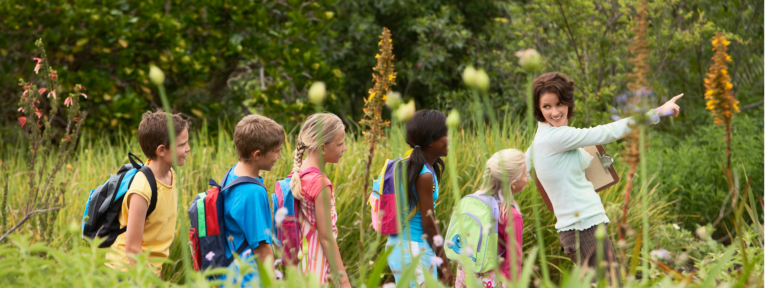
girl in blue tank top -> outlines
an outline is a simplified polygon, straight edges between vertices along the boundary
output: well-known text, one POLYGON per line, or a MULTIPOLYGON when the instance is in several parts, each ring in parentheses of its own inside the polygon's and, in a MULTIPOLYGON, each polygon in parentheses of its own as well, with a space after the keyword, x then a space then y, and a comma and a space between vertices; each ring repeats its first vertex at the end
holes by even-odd
POLYGON ((422 110, 416 112, 413 118, 406 123, 406 141, 413 149, 407 162, 407 197, 409 212, 415 210, 415 213, 408 213, 409 221, 409 230, 401 235, 392 235, 388 238, 387 246, 395 246, 387 259, 396 281, 400 281, 402 271, 410 265, 412 257, 420 256, 421 265, 417 267, 415 281, 411 281, 410 287, 417 287, 424 283, 424 273, 431 273, 433 277, 438 278, 446 285, 452 285, 453 273, 442 247, 442 235, 435 222, 435 204, 439 194, 438 182, 445 165, 441 157, 447 156, 448 148, 446 117, 443 113, 435 110, 422 110))

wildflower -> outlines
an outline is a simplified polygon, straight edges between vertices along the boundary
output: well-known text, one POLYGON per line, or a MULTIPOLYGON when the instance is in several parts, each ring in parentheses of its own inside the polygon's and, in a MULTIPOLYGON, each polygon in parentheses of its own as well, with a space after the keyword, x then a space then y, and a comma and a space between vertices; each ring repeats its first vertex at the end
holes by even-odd
POLYGON ((326 97, 326 87, 323 81, 319 81, 312 83, 312 84, 309 89, 308 93, 308 97, 310 102, 316 105, 321 105, 324 101, 326 97))
POLYGON ((614 121, 618 121, 622 119, 620 117, 616 115, 613 115, 609 118, 614 121))
POLYGON ((478 88, 483 91, 487 91, 489 86, 489 77, 487 73, 486 73, 484 69, 480 69, 477 71, 476 78, 476 82, 477 88, 478 88))
POLYGON ((214 259, 215 253, 213 251, 209 251, 209 253, 207 253, 205 257, 208 261, 212 261, 213 257, 214 259))
POLYGON ((369 95, 368 100, 369 101, 373 100, 374 96, 375 98, 376 93, 374 92, 373 92, 369 95))
POLYGON ((163 72, 163 71, 153 64, 150 64, 149 71, 149 77, 152 82, 156 85, 160 85, 164 82, 165 76, 163 72))
POLYGON ((672 227, 677 230, 680 230, 680 227, 676 224, 672 224, 672 227))
POLYGON ((278 227, 281 227, 282 223, 284 220, 288 212, 287 208, 283 207, 279 208, 281 209, 278 209, 275 215, 275 221, 278 227))
POLYGON ((526 49, 525 51, 517 51, 516 56, 520 58, 519 61, 520 66, 528 72, 533 72, 542 69, 542 59, 540 55, 536 50, 532 49, 526 49))
POLYGON ((78 94, 80 95, 87 99, 87 95, 83 93, 78 94))
POLYGON ((466 86, 471 87, 475 87, 477 82, 476 79, 477 71, 474 67, 470 66, 467 66, 464 70, 462 74, 462 78, 466 86))
POLYGON ((392 109, 394 109, 398 107, 402 104, 402 97, 400 93, 390 91, 389 93, 388 91, 385 101, 386 101, 386 105, 390 107, 392 109))
POLYGON ((277 270, 275 270, 275 273, 276 279, 283 279, 284 277, 281 271, 277 270))
POLYGON ((18 118, 19 124, 20 122, 21 127, 25 127, 24 126, 26 122, 26 117, 24 116, 22 116, 18 118))
POLYGON ((55 100, 57 95, 55 90, 53 90, 49 92, 48 97, 54 96, 53 97, 55 100))
POLYGON ((35 114, 36 114, 38 118, 42 118, 42 113, 38 108, 34 108, 35 110, 35 114))
POLYGON ((34 57, 33 60, 37 62, 35 66, 34 71, 37 75, 38 73, 38 72, 41 67, 41 63, 43 60, 43 59, 36 57, 34 57))
POLYGON ((49 77, 54 80, 58 78, 57 72, 56 70, 52 70, 49 74, 49 77))
POLYGON ((38 91, 38 95, 39 93, 42 97, 43 94, 46 90, 46 88, 39 88, 38 91))
POLYGON ((458 113, 454 108, 449 114, 447 118, 446 119, 446 125, 451 128, 454 128, 458 126, 460 122, 460 117, 458 113))
POLYGON ((246 258, 248 256, 252 254, 252 249, 248 249, 244 251, 242 255, 242 258, 246 258))
POLYGON ((397 115, 399 120, 403 122, 410 120, 413 116, 415 112, 415 104, 413 100, 411 100, 406 104, 401 106, 397 111, 397 115))
POLYGON ((709 233, 706 229, 705 227, 700 227, 696 229, 696 233, 700 238, 704 240, 708 240, 710 238, 710 234, 709 233))
POLYGON ((64 104, 64 105, 68 107, 72 104, 73 104, 73 100, 72 97, 69 97, 65 99, 64 104))
POLYGON ((73 168, 74 167, 70 164, 67 164, 66 167, 68 170, 72 170, 73 168))
POLYGON ((25 109, 22 107, 21 107, 16 110, 23 113, 25 112, 25 109))
POLYGON ((391 81, 392 81, 396 79, 396 75, 392 74, 391 76, 390 74, 388 78, 390 82, 391 81))
POLYGON ((275 260, 274 261, 274 262, 273 266, 276 267, 277 267, 278 264, 282 264, 282 260, 283 259, 279 258, 275 260))
POLYGON ((445 245, 448 246, 453 246, 455 244, 452 240, 448 239, 450 240, 445 241, 445 245))
POLYGON ((380 58, 380 54, 377 53, 375 57, 376 59, 380 58))
POLYGON ((606 234, 606 229, 604 225, 600 224, 596 230, 594 235, 597 240, 601 240, 605 239, 607 232, 606 234))
POLYGON ((442 265, 443 263, 443 259, 439 257, 433 256, 431 259, 431 263, 434 267, 438 267, 442 265))
POLYGON ((435 235, 433 238, 433 242, 436 247, 440 247, 443 246, 444 239, 443 238, 441 235, 435 235))
POLYGON ((668 251, 663 248, 659 248, 661 249, 654 250, 650 252, 650 256, 654 259, 656 259, 669 260, 671 257, 668 251))

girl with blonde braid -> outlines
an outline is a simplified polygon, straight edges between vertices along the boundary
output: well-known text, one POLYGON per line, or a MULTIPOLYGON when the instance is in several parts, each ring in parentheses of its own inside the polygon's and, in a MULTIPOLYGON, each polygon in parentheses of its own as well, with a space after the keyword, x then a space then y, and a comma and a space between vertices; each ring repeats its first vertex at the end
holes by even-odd
MULTIPOLYGON (((516 149, 505 149, 495 153, 486 163, 481 188, 474 194, 494 196, 499 206, 498 233, 498 245, 497 250, 503 260, 500 261, 499 270, 506 279, 512 280, 510 270, 513 260, 514 264, 515 278, 520 275, 522 263, 522 241, 523 221, 520 208, 512 195, 505 195, 505 183, 509 188, 512 194, 520 193, 526 185, 528 180, 525 154, 516 149), (507 226, 512 226, 513 236, 507 233, 507 226)), ((483 273, 469 274, 480 280, 484 287, 503 287, 500 277, 493 271, 483 273)), ((456 278, 455 287, 460 288, 467 287, 466 283, 467 271, 459 264, 456 278)), ((471 268, 468 273, 473 273, 471 268)))
POLYGON ((294 165, 290 185, 292 194, 300 203, 301 234, 306 241, 302 246, 300 267, 303 274, 313 274, 321 284, 326 283, 331 275, 331 264, 335 265, 335 270, 339 275, 334 282, 337 287, 351 287, 340 254, 336 239, 338 232, 336 225, 337 217, 333 185, 320 168, 325 163, 338 163, 346 148, 345 143, 345 128, 342 122, 336 115, 328 113, 319 113, 310 116, 303 124, 296 141, 297 146, 294 152, 294 165))

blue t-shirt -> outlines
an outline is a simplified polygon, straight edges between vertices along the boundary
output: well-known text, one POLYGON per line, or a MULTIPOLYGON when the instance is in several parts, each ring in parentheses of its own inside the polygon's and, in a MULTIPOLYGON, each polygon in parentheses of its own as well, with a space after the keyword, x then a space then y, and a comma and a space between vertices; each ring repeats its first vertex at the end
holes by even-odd
MULTIPOLYGON (((245 259, 248 254, 253 255, 253 251, 263 240, 270 245, 272 241, 271 236, 272 224, 268 193, 264 187, 250 183, 244 183, 231 188, 224 191, 226 237, 233 236, 234 249, 237 249, 243 245, 244 241, 247 241, 247 247, 240 256, 245 259)), ((234 169, 232 169, 222 187, 239 177, 234 174, 234 169)), ((228 258, 232 257, 231 252, 228 248, 226 254, 228 258)), ((263 183, 263 177, 254 178, 263 183)))
MULTIPOLYGON (((422 221, 421 213, 417 204, 416 209, 416 214, 411 218, 409 222, 409 226, 410 236, 413 241, 421 241, 421 237, 424 232, 422 221)), ((433 196, 433 210, 436 205, 436 202, 439 195, 439 191, 438 182, 435 173, 427 166, 430 164, 425 164, 422 170, 420 171, 419 176, 423 174, 428 173, 432 174, 433 178, 433 184, 434 188, 432 198, 433 196)), ((405 216, 410 215, 410 209, 405 216)), ((415 185, 414 183, 413 190, 416 191, 415 185)), ((415 207, 410 207, 411 210, 415 207)))

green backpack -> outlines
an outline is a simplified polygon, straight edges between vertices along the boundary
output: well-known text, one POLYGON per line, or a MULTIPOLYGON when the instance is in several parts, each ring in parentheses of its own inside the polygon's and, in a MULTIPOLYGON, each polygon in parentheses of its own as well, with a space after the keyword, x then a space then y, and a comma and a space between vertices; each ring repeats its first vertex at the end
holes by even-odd
POLYGON ((474 267, 465 267, 465 269, 471 268, 476 273, 484 273, 492 270, 498 266, 498 224, 499 212, 498 203, 494 197, 486 195, 478 195, 472 194, 462 198, 458 204, 452 216, 446 236, 445 250, 447 258, 458 261, 462 255, 466 255, 475 263, 474 267))

